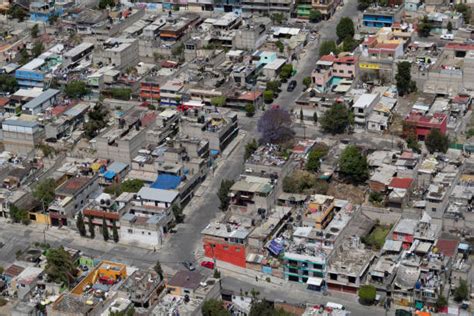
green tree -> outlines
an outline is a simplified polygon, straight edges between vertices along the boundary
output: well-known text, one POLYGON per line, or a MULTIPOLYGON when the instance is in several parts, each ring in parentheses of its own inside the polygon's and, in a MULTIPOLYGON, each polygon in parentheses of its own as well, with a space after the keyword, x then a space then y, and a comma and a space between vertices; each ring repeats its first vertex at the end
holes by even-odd
POLYGON ((290 64, 286 64, 282 66, 281 70, 279 75, 282 80, 282 81, 286 81, 287 79, 291 77, 293 70, 293 66, 290 64))
POLYGON ((145 184, 145 182, 143 180, 139 179, 130 179, 123 181, 120 186, 121 191, 124 192, 137 193, 145 184))
POLYGON ((371 305, 375 302, 376 294, 376 288, 372 285, 362 285, 359 289, 358 293, 359 297, 359 302, 363 305, 371 305))
POLYGON ((313 113, 313 122, 316 124, 318 121, 318 115, 316 111, 313 113))
POLYGON ((427 16, 424 16, 422 20, 418 23, 417 29, 418 31, 418 35, 421 37, 428 37, 430 34, 432 26, 427 16))
POLYGON ((98 101, 94 106, 88 113, 88 118, 89 118, 88 122, 84 124, 85 135, 90 139, 94 138, 102 128, 103 128, 107 125, 107 121, 108 111, 102 103, 98 101))
POLYGON ((9 211, 10 217, 13 221, 15 223, 22 223, 26 225, 30 222, 28 213, 25 209, 21 209, 16 206, 17 205, 11 204, 9 206, 9 211))
POLYGON ((50 204, 54 199, 55 195, 56 184, 55 180, 51 178, 47 178, 47 179, 40 181, 36 186, 33 191, 33 196, 41 202, 43 203, 45 210, 50 204))
POLYGON ((258 143, 257 143, 256 139, 251 139, 253 140, 246 144, 245 149, 244 160, 246 160, 250 158, 252 154, 256 151, 258 147, 258 143))
POLYGON ((407 61, 403 61, 403 62, 398 63, 397 67, 396 82, 397 89, 400 96, 403 96, 412 92, 416 90, 416 84, 415 82, 411 80, 411 63, 407 61))
POLYGON ((469 298, 470 292, 468 284, 466 280, 462 279, 459 280, 459 284, 454 290, 454 300, 459 303, 469 298))
POLYGON ((285 16, 281 13, 275 13, 271 15, 271 20, 272 20, 274 24, 282 24, 285 19, 285 16))
POLYGON ((263 301, 253 303, 250 311, 249 316, 289 316, 293 315, 281 309, 275 309, 275 308, 272 303, 269 302, 265 300, 261 300, 263 301))
POLYGON ((174 46, 171 51, 172 56, 174 56, 178 58, 178 59, 182 58, 183 52, 184 54, 184 43, 182 43, 174 46))
POLYGON ((211 98, 211 100, 210 101, 212 106, 221 107, 225 106, 226 104, 226 97, 224 96, 218 96, 211 98))
POLYGON ((132 90, 128 88, 113 88, 108 91, 108 92, 112 98, 122 100, 127 101, 131 99, 131 96, 132 90))
POLYGON ((48 279, 56 283, 66 284, 69 288, 75 278, 76 272, 76 268, 70 255, 65 249, 61 247, 59 248, 53 248, 49 249, 46 253, 46 259, 47 261, 45 271, 48 277, 48 279))
POLYGON ((157 261, 154 266, 153 268, 156 273, 161 277, 159 278, 163 280, 164 275, 162 267, 160 262, 158 261, 157 261))
POLYGON ((462 14, 465 24, 470 24, 470 20, 472 12, 471 7, 463 3, 460 3, 455 6, 455 10, 460 13, 462 14))
POLYGON ((306 89, 307 89, 311 86, 312 82, 312 81, 311 77, 306 77, 304 78, 303 78, 302 82, 306 89))
POLYGON ((0 275, 2 275, 4 271, 4 267, 2 266, 0 266, 0 275))
POLYGON ((17 5, 16 4, 12 4, 9 9, 7 13, 8 14, 10 18, 16 19, 20 22, 23 22, 25 17, 27 16, 27 15, 26 11, 17 5))
POLYGON ((334 134, 332 135, 344 133, 347 129, 352 123, 352 114, 343 103, 334 103, 331 108, 324 113, 320 121, 321 126, 324 132, 334 134))
POLYGON ((358 3, 358 10, 363 11, 370 7, 373 3, 375 1, 371 0, 359 0, 358 3))
POLYGON ((306 170, 316 172, 319 170, 320 164, 320 159, 327 155, 329 149, 326 145, 322 144, 318 144, 309 154, 308 157, 306 164, 306 170))
POLYGON ((285 48, 284 44, 279 40, 276 42, 275 43, 276 47, 278 48, 280 53, 283 53, 285 48))
POLYGON ((336 34, 338 38, 339 41, 343 41, 347 38, 353 38, 355 31, 354 24, 351 18, 347 17, 343 17, 339 22, 336 28, 336 34))
POLYGON ((115 4, 114 0, 100 0, 98 5, 99 9, 103 10, 109 7, 111 8, 115 6, 115 4))
POLYGON ((281 83, 280 81, 274 80, 275 81, 271 81, 267 82, 266 86, 266 90, 270 90, 271 91, 276 95, 280 92, 281 83))
POLYGON ((16 91, 18 87, 16 79, 13 77, 5 74, 1 74, 0 77, 0 91, 10 93, 10 94, 15 92, 16 91))
POLYGON ((172 210, 175 217, 176 223, 183 223, 185 216, 183 213, 183 209, 179 206, 175 204, 172 206, 172 210))
POLYGON ((439 129, 432 129, 430 133, 426 136, 425 144, 427 148, 430 153, 439 152, 446 153, 449 147, 449 138, 445 135, 442 134, 439 129))
POLYGON ((272 90, 266 90, 263 92, 263 96, 264 102, 268 104, 269 103, 273 102, 274 96, 274 94, 272 90))
POLYGON ((76 226, 79 232, 82 237, 86 236, 86 229, 82 212, 79 212, 77 217, 76 226))
POLYGON ((33 38, 37 38, 39 34, 39 28, 38 24, 33 24, 35 25, 31 28, 30 33, 31 37, 33 38))
POLYGON ((90 215, 88 218, 88 225, 90 237, 92 239, 96 238, 95 237, 95 228, 92 217, 90 215))
POLYGON ((24 48, 20 50, 19 55, 20 56, 19 60, 19 64, 22 65, 23 65, 29 62, 30 58, 28 51, 24 48))
POLYGON ((376 204, 376 205, 380 204, 383 200, 383 195, 381 193, 377 192, 371 192, 369 195, 369 202, 373 203, 371 204, 376 204))
POLYGON ((255 111, 256 111, 255 107, 253 103, 247 103, 245 107, 246 116, 249 117, 253 117, 255 115, 255 111))
POLYGON ((112 238, 115 243, 117 243, 119 240, 119 236, 118 229, 116 225, 116 221, 113 221, 112 232, 112 238))
POLYGON ((421 150, 420 145, 416 137, 416 135, 414 131, 411 131, 408 135, 406 140, 407 142, 407 147, 417 153, 421 153, 421 150))
POLYGON ((102 232, 104 241, 108 241, 109 239, 109 232, 108 227, 105 216, 104 215, 102 222, 102 232))
POLYGON ((55 24, 58 21, 59 17, 57 14, 52 14, 54 15, 49 16, 48 21, 49 25, 51 25, 51 26, 55 24))
POLYGON ((327 41, 323 41, 320 45, 320 49, 319 52, 320 56, 322 56, 327 55, 331 53, 338 54, 339 52, 335 41, 329 40, 325 40, 327 41))
POLYGON ((214 299, 210 299, 205 301, 202 307, 201 311, 203 316, 229 316, 231 315, 229 311, 225 308, 223 302, 220 300, 214 299))
POLYGON ((35 58, 42 54, 44 50, 44 46, 42 42, 40 41, 36 41, 32 49, 32 57, 35 58))
POLYGON ((326 181, 319 180, 315 174, 307 171, 301 170, 296 170, 291 174, 287 176, 283 179, 283 191, 289 193, 299 193, 297 194, 306 193, 311 194, 315 193, 322 194, 326 194, 328 189, 328 185, 326 181))
POLYGON ((227 210, 228 207, 230 202, 229 192, 235 181, 231 180, 227 180, 225 179, 221 181, 221 184, 217 194, 220 201, 220 205, 219 208, 223 211, 227 210))
POLYGON ((440 294, 435 304, 436 308, 439 310, 441 308, 448 306, 448 301, 445 296, 441 295, 440 294))
POLYGON ((355 49, 356 49, 359 44, 359 42, 350 37, 348 37, 344 39, 342 45, 342 50, 345 52, 351 52, 355 49))
POLYGON ((452 23, 450 20, 447 24, 447 29, 448 33, 452 33, 453 27, 452 23))
POLYGON ((322 19, 322 13, 318 10, 316 10, 312 9, 309 14, 309 21, 312 23, 317 23, 321 21, 322 19))
POLYGON ((66 84, 64 91, 67 97, 75 99, 80 98, 84 96, 90 92, 90 90, 86 87, 86 83, 82 81, 78 80, 74 80, 66 84))
POLYGON ((365 155, 363 155, 359 149, 353 145, 348 145, 343 151, 339 160, 339 173, 344 177, 352 182, 356 184, 363 183, 368 177, 368 165, 367 160, 365 155))

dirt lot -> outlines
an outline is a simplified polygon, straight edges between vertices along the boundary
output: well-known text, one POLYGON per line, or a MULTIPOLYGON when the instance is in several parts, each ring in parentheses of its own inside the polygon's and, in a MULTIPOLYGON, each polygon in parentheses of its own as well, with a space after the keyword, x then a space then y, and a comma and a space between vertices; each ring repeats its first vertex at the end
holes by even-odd
POLYGON ((332 181, 329 186, 329 190, 328 190, 327 194, 339 199, 345 199, 355 204, 363 204, 365 201, 365 197, 366 191, 360 188, 353 185, 332 181))

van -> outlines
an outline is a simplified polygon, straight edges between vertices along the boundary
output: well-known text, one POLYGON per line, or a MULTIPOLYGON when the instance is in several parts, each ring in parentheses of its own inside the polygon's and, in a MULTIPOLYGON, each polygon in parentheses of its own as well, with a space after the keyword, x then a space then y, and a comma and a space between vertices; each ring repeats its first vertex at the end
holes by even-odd
POLYGON ((341 304, 330 302, 329 301, 326 305, 327 308, 330 308, 340 310, 345 310, 345 307, 341 304))
POLYGON ((454 35, 452 34, 442 34, 440 37, 440 39, 445 40, 452 40, 454 39, 454 35))

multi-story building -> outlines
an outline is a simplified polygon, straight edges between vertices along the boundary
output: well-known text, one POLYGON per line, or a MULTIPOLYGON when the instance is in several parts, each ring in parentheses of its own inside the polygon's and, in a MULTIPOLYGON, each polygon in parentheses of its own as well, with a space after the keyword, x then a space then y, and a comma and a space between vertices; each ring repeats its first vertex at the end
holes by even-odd
POLYGON ((358 57, 349 55, 339 57, 332 54, 320 57, 312 74, 312 81, 318 91, 322 93, 330 92, 333 87, 342 79, 347 79, 352 80, 357 76, 358 70, 358 57))
POLYGON ((99 47, 97 47, 93 53, 93 60, 94 64, 102 64, 104 67, 109 65, 114 67, 118 70, 123 71, 130 67, 133 67, 137 65, 139 61, 137 51, 138 53, 138 39, 111 38, 106 41, 99 47))
POLYGON ((293 1, 289 0, 241 0, 241 6, 243 12, 256 13, 267 14, 278 13, 282 13, 288 15, 290 14, 293 8, 293 1))
POLYGON ((64 60, 64 66, 71 68, 75 66, 82 60, 89 57, 92 53, 94 49, 94 44, 86 42, 84 42, 65 52, 63 56, 64 60))
POLYGON ((50 224, 53 226, 65 226, 69 225, 68 221, 72 220, 77 212, 84 208, 87 204, 89 198, 93 198, 98 189, 99 183, 97 174, 89 177, 84 176, 72 178, 68 180, 57 188, 55 191, 55 199, 51 204, 48 209, 50 220, 50 224))
POLYGON ((41 94, 37 97, 23 105, 22 108, 22 112, 26 114, 32 115, 36 115, 41 113, 49 107, 54 105, 56 102, 58 94, 59 96, 60 91, 56 89, 48 89, 41 94))
POLYGON ((335 210, 335 200, 333 196, 329 196, 325 195, 316 194, 311 197, 310 203, 309 201, 304 215, 303 222, 303 226, 316 227, 314 228, 323 229, 330 223, 334 216, 335 210))
POLYGON ((403 11, 403 6, 395 6, 393 7, 371 7, 365 10, 363 13, 362 23, 364 27, 372 28, 391 27, 393 23, 398 22, 400 18, 403 11))
POLYGON ((30 20, 34 22, 42 22, 47 23, 51 16, 52 16, 59 13, 60 12, 56 12, 54 2, 40 1, 30 2, 29 10, 30 16, 30 20))
POLYGON ((160 84, 156 78, 150 77, 148 77, 143 79, 140 83, 140 90, 139 95, 142 100, 150 100, 153 105, 154 100, 155 102, 159 102, 160 98, 160 84))
POLYGON ((285 280, 303 283, 307 283, 309 278, 319 278, 324 280, 326 276, 327 268, 327 259, 324 253, 312 255, 294 253, 292 252, 285 252, 283 259, 283 264, 284 276, 285 280))
POLYGON ((192 113, 187 116, 183 116, 180 128, 180 134, 207 140, 209 143, 209 147, 213 155, 219 154, 230 144, 232 140, 236 138, 239 130, 237 113, 230 111, 220 110, 220 112, 200 111, 192 113))
POLYGON ((123 117, 119 118, 117 123, 95 138, 95 144, 97 151, 97 157, 107 159, 112 157, 116 161, 124 162, 129 164, 134 157, 138 154, 138 151, 144 147, 146 140, 146 135, 147 127, 151 125, 156 117, 156 113, 151 112, 140 109, 135 109, 125 114, 123 117))
POLYGON ((391 28, 383 27, 374 36, 370 36, 365 39, 361 46, 361 54, 359 58, 359 67, 360 71, 369 74, 373 74, 378 77, 381 78, 391 79, 394 72, 394 65, 397 65, 394 61, 403 56, 404 52, 404 48, 407 42, 405 35, 411 36, 412 32, 408 30, 404 31, 395 31, 391 28))
POLYGON ((341 0, 312 0, 311 7, 312 5, 312 9, 317 10, 321 12, 324 19, 329 19, 335 13, 336 9, 339 5, 341 2, 341 0))
POLYGON ((44 138, 45 134, 44 130, 37 122, 21 120, 9 119, 2 122, 2 140, 5 150, 15 153, 22 154, 30 153, 44 138))
POLYGON ((419 112, 412 111, 405 119, 404 130, 404 135, 407 137, 413 134, 419 141, 424 141, 433 129, 438 129, 442 135, 446 134, 447 128, 447 115, 443 113, 436 113, 432 115, 425 115, 419 112))
POLYGON ((43 88, 45 79, 46 71, 45 72, 46 61, 43 59, 35 58, 15 71, 15 76, 19 85, 22 87, 30 88, 34 87, 38 87, 43 88))
POLYGON ((377 93, 373 94, 362 94, 355 102, 352 106, 352 110, 354 114, 354 119, 355 127, 361 129, 367 129, 367 122, 369 117, 372 112, 373 107, 375 106, 380 99, 380 95, 377 93))
POLYGON ((160 106, 179 106, 182 101, 182 97, 185 91, 184 83, 181 80, 173 79, 163 84, 160 88, 160 106))
POLYGON ((205 257, 230 263, 237 266, 244 268, 246 267, 246 261, 248 241, 248 235, 250 234, 250 230, 245 227, 233 224, 217 223, 210 223, 202 232, 202 238, 205 257))
POLYGON ((270 210, 275 203, 275 197, 276 191, 274 185, 275 181, 272 179, 253 176, 242 176, 240 180, 234 183, 230 190, 231 201, 230 202, 230 209, 235 212, 238 212, 249 215, 256 214, 264 214, 270 210))

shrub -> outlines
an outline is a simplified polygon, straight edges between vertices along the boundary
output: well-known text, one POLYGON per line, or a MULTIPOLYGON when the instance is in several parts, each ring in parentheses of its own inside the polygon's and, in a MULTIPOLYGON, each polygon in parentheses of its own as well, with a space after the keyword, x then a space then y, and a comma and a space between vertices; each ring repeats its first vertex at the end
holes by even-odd
POLYGON ((371 305, 374 303, 376 296, 376 289, 374 286, 370 285, 362 285, 359 290, 358 294, 359 296, 359 300, 360 304, 365 305, 371 305))

